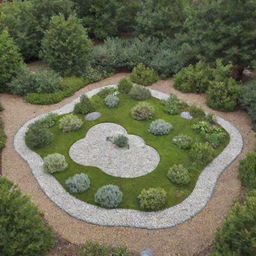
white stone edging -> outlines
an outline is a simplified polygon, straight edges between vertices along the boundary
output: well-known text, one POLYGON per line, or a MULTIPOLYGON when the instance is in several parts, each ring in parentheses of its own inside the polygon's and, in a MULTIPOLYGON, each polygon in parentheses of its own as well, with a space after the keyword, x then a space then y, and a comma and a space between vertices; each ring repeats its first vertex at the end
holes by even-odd
MULTIPOLYGON (((25 143, 24 136, 30 124, 43 117, 49 113, 45 113, 25 123, 17 132, 14 139, 14 146, 16 150, 20 155, 29 165, 38 183, 49 199, 68 214, 78 219, 94 224, 109 226, 124 226, 151 229, 155 229, 172 227, 184 222, 194 216, 205 207, 213 192, 217 181, 220 175, 236 158, 241 153, 243 146, 243 140, 241 135, 237 128, 227 121, 217 116, 215 121, 220 125, 229 133, 230 141, 222 153, 215 158, 200 174, 194 189, 190 195, 183 201, 179 204, 161 211, 153 212, 144 212, 136 210, 126 209, 105 209, 89 204, 74 197, 65 190, 55 177, 43 171, 43 160, 39 155, 28 148, 25 143)), ((80 101, 78 96, 78 98, 58 109, 50 112, 60 114, 64 114, 72 112, 75 104, 80 101)), ((150 89, 153 96, 159 99, 167 99, 170 95, 154 90, 150 89)), ((103 88, 96 88, 84 94, 91 97, 101 90, 103 88)), ((114 87, 117 85, 110 85, 104 87, 114 87)))

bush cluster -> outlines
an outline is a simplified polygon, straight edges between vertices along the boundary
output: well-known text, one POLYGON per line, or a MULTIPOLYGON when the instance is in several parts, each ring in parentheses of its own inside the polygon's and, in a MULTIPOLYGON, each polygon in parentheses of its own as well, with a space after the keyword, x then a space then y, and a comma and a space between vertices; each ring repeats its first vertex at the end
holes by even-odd
POLYGON ((82 114, 85 115, 89 113, 94 111, 94 108, 90 100, 86 95, 82 95, 80 98, 80 102, 75 105, 74 108, 74 113, 78 114, 82 114))
POLYGON ((165 135, 169 134, 169 133, 173 128, 173 126, 169 123, 161 119, 158 119, 152 122, 151 123, 149 127, 149 132, 153 134, 154 135, 165 135))
POLYGON ((144 210, 151 211, 156 211, 161 209, 164 208, 164 207, 166 203, 166 193, 164 189, 160 188, 151 188, 147 189, 143 189, 138 197, 140 208, 144 210))
POLYGON ((155 110, 153 106, 146 102, 142 102, 138 104, 131 109, 131 114, 133 119, 138 120, 148 120, 153 118, 155 114, 155 110))
POLYGON ((123 78, 119 81, 118 86, 118 90, 120 93, 127 94, 129 93, 133 85, 133 83, 127 78, 123 78))
POLYGON ((53 153, 55 154, 50 154, 48 155, 44 158, 44 162, 43 167, 46 172, 51 173, 51 174, 56 172, 60 172, 64 170, 68 167, 68 165, 66 161, 64 156, 58 153, 53 153))
POLYGON ((171 115, 175 115, 178 114, 187 107, 187 104, 183 101, 177 98, 177 96, 173 94, 170 94, 169 98, 167 100, 163 100, 162 102, 164 106, 164 111, 171 115))
POLYGON ((194 143, 191 148, 189 152, 189 155, 194 164, 198 166, 202 166, 208 164, 214 157, 214 152, 213 148, 206 143, 194 143))
POLYGON ((167 174, 167 176, 170 180, 171 181, 176 184, 181 185, 187 185, 190 181, 190 176, 188 171, 183 165, 179 164, 180 165, 174 165, 171 167, 170 168, 167 174))
POLYGON ((89 177, 85 174, 83 173, 79 173, 81 174, 76 174, 73 176, 69 178, 65 181, 65 184, 70 192, 73 193, 81 193, 89 189, 90 187, 90 181, 89 177))
POLYGON ((173 144, 177 145, 180 149, 184 149, 185 150, 190 149, 192 145, 192 139, 188 136, 183 134, 179 134, 181 135, 175 136, 172 140, 173 144))
POLYGON ((68 114, 61 118, 59 122, 59 129, 63 131, 64 132, 69 132, 79 130, 83 123, 83 121, 75 115, 73 114, 68 114))
POLYGON ((101 206, 101 207, 108 208, 115 208, 121 203, 123 198, 123 194, 119 188, 118 186, 109 184, 111 185, 106 185, 98 189, 95 195, 95 202, 101 206))
POLYGON ((113 95, 109 94, 111 95, 106 96, 106 98, 104 100, 106 106, 110 108, 113 108, 118 106, 120 100, 119 99, 117 96, 113 95))
POLYGON ((145 100, 150 98, 151 96, 151 91, 146 88, 142 86, 136 85, 138 86, 133 86, 129 93, 129 94, 132 99, 139 100, 145 100))

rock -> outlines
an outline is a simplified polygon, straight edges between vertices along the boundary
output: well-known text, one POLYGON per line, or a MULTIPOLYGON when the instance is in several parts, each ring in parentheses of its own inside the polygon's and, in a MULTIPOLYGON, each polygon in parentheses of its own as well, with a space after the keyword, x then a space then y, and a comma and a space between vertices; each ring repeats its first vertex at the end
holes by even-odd
POLYGON ((189 112, 183 112, 179 115, 183 118, 188 119, 192 119, 193 118, 189 112))
POLYGON ((143 251, 140 253, 140 256, 153 256, 153 253, 151 249, 147 249, 143 251))
POLYGON ((85 120, 92 121, 96 120, 101 117, 101 113, 99 112, 93 112, 91 113, 90 113, 85 116, 85 120))

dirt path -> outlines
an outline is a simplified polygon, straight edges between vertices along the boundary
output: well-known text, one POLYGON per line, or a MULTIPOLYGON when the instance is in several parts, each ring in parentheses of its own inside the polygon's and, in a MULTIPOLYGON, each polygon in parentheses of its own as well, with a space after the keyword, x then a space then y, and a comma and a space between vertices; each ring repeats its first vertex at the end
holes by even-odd
POLYGON ((239 159, 247 152, 253 149, 255 142, 255 138, 254 134, 251 130, 251 123, 249 118, 246 113, 242 111, 238 111, 231 113, 222 113, 210 110, 205 105, 205 101, 203 95, 185 94, 181 93, 173 89, 171 80, 159 81, 151 87, 167 93, 174 92, 182 99, 187 102, 194 103, 202 107, 207 111, 213 112, 233 123, 240 131, 244 139, 244 147, 243 152, 237 160, 223 173, 218 182, 214 195, 205 208, 200 213, 190 220, 173 228, 154 230, 139 229, 135 228, 111 227, 97 226, 80 221, 68 215, 53 204, 40 189, 28 166, 19 156, 16 152, 13 146, 13 139, 15 134, 22 124, 34 117, 45 112, 55 109, 67 103, 76 98, 82 93, 87 91, 93 88, 115 83, 122 77, 128 75, 124 73, 119 73, 110 78, 104 80, 87 86, 79 91, 71 97, 64 100, 60 103, 49 106, 43 106, 33 105, 26 103, 19 97, 8 95, 0 95, 0 100, 5 109, 2 114, 5 124, 5 130, 8 137, 6 148, 3 151, 2 159, 3 173, 5 175, 17 184, 23 192, 30 194, 34 203, 44 212, 46 221, 64 238, 73 243, 82 244, 86 239, 90 239, 114 245, 126 244, 132 251, 140 251, 148 247, 153 249, 154 255, 159 256, 185 255, 192 256, 202 251, 212 243, 216 229, 220 226, 231 205, 233 200, 239 196, 240 190, 240 183, 237 177, 238 173, 237 167, 239 159))

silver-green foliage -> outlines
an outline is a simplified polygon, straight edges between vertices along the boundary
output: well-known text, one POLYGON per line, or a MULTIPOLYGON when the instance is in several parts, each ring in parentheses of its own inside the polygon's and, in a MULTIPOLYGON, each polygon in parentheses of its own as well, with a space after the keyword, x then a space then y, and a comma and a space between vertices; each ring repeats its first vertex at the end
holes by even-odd
POLYGON ((113 108, 116 107, 119 103, 119 98, 117 96, 113 95, 108 95, 104 100, 104 101, 107 107, 108 106, 109 108, 113 108))
POLYGON ((73 114, 69 114, 60 119, 59 125, 59 129, 60 129, 64 132, 69 132, 77 130, 82 126, 83 122, 82 120, 75 115, 73 114))
POLYGON ((154 117, 155 111, 154 107, 150 105, 151 104, 144 102, 142 102, 138 104, 131 109, 131 114, 133 119, 138 120, 145 120, 152 119, 154 117))
POLYGON ((129 93, 130 97, 136 100, 145 100, 150 98, 151 97, 151 93, 149 89, 148 89, 143 86, 139 86, 139 85, 137 86, 133 86, 129 93))
POLYGON ((47 155, 44 159, 44 162, 43 167, 46 172, 51 173, 60 172, 64 170, 68 167, 68 165, 65 159, 65 156, 62 155, 58 153, 53 153, 55 154, 51 154, 47 155))
POLYGON ((154 135, 165 135, 169 134, 169 133, 173 128, 173 126, 169 123, 161 119, 158 119, 152 122, 151 123, 149 127, 149 132, 153 134, 154 135))
POLYGON ((76 174, 73 176, 69 178, 65 181, 65 183, 68 189, 71 193, 81 193, 89 189, 90 185, 90 181, 89 177, 85 174, 83 173, 79 173, 81 174, 76 174))
POLYGON ((192 145, 192 139, 188 136, 183 134, 179 134, 181 135, 175 136, 172 140, 173 144, 174 144, 180 148, 181 149, 185 149, 183 150, 190 149, 192 145))
POLYGON ((173 183, 181 185, 185 185, 189 183, 190 181, 190 176, 188 171, 183 165, 179 164, 180 165, 173 165, 169 170, 167 175, 168 177, 173 183))

